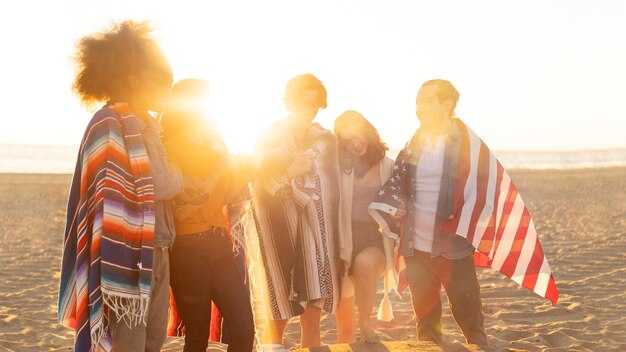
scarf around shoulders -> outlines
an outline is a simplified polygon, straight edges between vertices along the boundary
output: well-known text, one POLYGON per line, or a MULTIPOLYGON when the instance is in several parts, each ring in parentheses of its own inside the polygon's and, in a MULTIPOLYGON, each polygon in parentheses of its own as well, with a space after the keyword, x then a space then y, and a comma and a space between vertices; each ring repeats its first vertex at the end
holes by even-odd
POLYGON ((107 106, 95 113, 87 128, 81 143, 68 201, 66 226, 64 238, 58 308, 59 324, 76 329, 75 351, 110 351, 111 341, 108 321, 110 311, 130 327, 145 323, 150 296, 152 267, 152 249, 155 221, 153 183, 146 151, 138 124, 130 122, 135 118, 126 103, 107 106))

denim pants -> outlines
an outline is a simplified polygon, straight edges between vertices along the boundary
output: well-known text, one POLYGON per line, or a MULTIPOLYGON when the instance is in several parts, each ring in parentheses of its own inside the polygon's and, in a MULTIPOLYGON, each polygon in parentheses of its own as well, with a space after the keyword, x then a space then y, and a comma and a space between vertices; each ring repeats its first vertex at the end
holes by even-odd
POLYGON ((413 256, 405 257, 413 307, 416 316, 418 339, 442 343, 442 329, 441 325, 442 307, 440 295, 441 285, 445 288, 452 313, 457 323, 461 329, 468 343, 483 345, 487 345, 487 337, 483 324, 484 320, 480 295, 480 287, 477 278, 473 260, 473 254, 457 260, 452 260, 441 256, 431 257, 430 253, 415 250, 413 256))
POLYGON ((180 235, 176 237, 170 256, 171 262, 171 284, 175 301, 185 328, 185 352, 206 351, 210 331, 211 311, 211 301, 213 301, 223 317, 229 332, 229 342, 228 351, 252 351, 254 339, 254 324, 249 294, 233 256, 231 240, 226 236, 226 229, 212 227, 210 231, 189 235, 180 235))
POLYGON ((109 325, 112 342, 112 352, 156 352, 160 351, 166 339, 169 303, 169 286, 170 276, 168 251, 168 247, 155 247, 153 251, 153 261, 152 282, 148 314, 146 321, 146 325, 140 324, 131 328, 122 320, 118 321, 114 312, 110 311, 109 315, 109 325))

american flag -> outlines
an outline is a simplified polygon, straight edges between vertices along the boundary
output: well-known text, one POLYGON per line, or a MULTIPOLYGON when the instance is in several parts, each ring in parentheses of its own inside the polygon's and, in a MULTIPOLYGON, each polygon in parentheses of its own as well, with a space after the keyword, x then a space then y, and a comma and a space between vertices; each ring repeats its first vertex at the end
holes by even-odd
MULTIPOLYGON (((554 303, 558 300, 558 293, 554 279, 538 237, 532 218, 517 189, 500 163, 478 136, 462 122, 458 119, 454 119, 464 135, 461 147, 455 193, 455 206, 454 217, 444 222, 442 228, 465 238, 477 249, 475 253, 475 265, 481 267, 490 267, 497 270, 517 283, 554 303)), ((370 207, 370 212, 382 227, 384 234, 398 240, 398 236, 389 223, 392 219, 387 215, 394 214, 400 197, 398 184, 407 170, 408 157, 412 148, 408 147, 398 156, 392 177, 387 181, 370 207)), ((399 272, 399 291, 407 286, 403 263, 399 260, 396 267, 399 272)))

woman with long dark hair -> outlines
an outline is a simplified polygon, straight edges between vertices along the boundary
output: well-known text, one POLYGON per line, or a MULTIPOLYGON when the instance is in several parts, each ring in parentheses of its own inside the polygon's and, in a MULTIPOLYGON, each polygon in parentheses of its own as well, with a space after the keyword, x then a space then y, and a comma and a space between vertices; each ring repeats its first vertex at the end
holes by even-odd
MULTIPOLYGON (((368 212, 368 207, 381 187, 390 176, 394 161, 384 155, 388 149, 374 126, 357 111, 350 110, 343 113, 335 120, 334 131, 338 141, 338 148, 340 175, 339 238, 340 255, 344 268, 344 276, 342 280, 342 296, 337 315, 338 342, 343 343, 350 343, 355 341, 354 303, 355 299, 359 310, 359 327, 362 340, 366 342, 377 342, 380 338, 372 326, 371 317, 376 291, 377 280, 387 269, 391 270, 391 244, 387 242, 387 249, 378 225, 368 212)), ((380 309, 390 309, 386 295, 391 286, 387 281, 384 300, 387 305, 380 309)))

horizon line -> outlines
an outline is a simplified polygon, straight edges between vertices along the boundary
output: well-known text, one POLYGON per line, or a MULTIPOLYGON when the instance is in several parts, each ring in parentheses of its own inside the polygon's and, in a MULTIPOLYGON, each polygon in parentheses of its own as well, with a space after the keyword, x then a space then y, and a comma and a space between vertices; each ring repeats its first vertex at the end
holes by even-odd
MULTIPOLYGON (((552 149, 548 148, 535 148, 531 147, 527 148, 489 148, 496 152, 570 152, 589 152, 612 151, 626 150, 626 145, 624 146, 603 147, 561 148, 552 149)), ((45 143, 22 143, 0 142, 0 147, 52 147, 75 148, 79 147, 79 143, 73 144, 45 143)), ((403 146, 393 147, 388 145, 390 152, 395 151, 399 151, 403 149, 403 146)))

